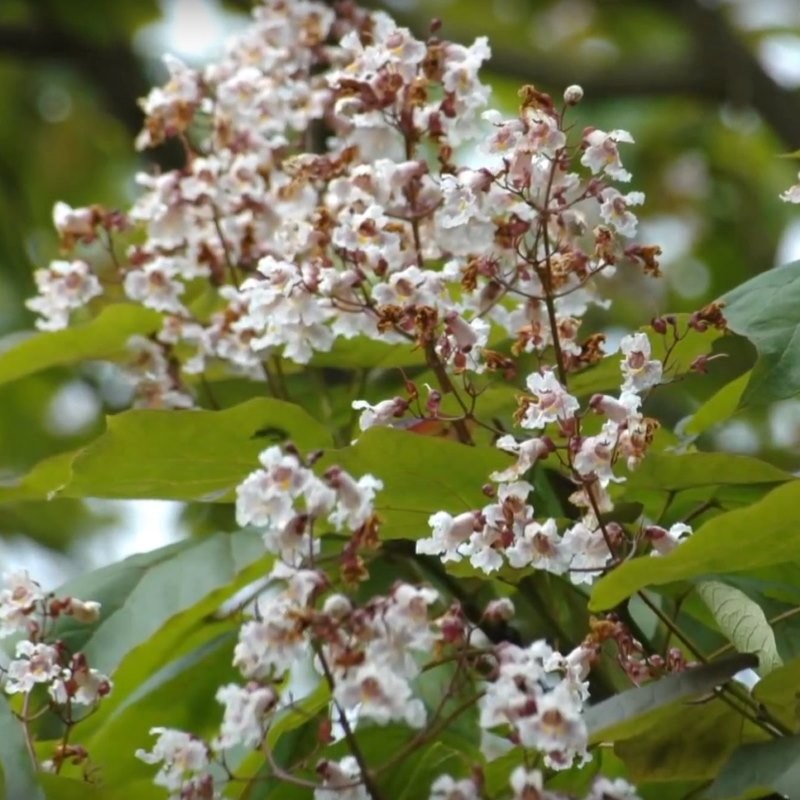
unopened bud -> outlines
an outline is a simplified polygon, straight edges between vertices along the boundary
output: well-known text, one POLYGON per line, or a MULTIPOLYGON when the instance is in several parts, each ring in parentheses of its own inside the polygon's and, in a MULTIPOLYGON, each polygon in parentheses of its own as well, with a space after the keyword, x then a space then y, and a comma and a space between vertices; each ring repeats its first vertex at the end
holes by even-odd
POLYGON ((65 611, 81 623, 92 623, 98 621, 100 616, 100 603, 93 601, 84 602, 74 598, 70 598, 68 607, 65 611))
POLYGON ((660 317, 656 317, 651 320, 651 325, 654 330, 658 333, 663 335, 667 333, 668 327, 667 322, 664 318, 660 317))
POLYGON ((564 92, 564 102, 569 106, 575 106, 581 101, 584 95, 584 89, 579 85, 569 85, 564 92))
POLYGON ((484 615, 486 619, 494 621, 509 621, 514 617, 515 609, 513 602, 508 598, 500 598, 490 602, 485 609, 484 615))

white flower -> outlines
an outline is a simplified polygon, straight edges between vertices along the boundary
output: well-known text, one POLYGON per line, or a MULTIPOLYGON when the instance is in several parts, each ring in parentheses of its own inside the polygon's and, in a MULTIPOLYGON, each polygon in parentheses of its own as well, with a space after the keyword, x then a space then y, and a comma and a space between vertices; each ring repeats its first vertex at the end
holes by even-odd
POLYGON ((252 524, 257 526, 280 525, 290 521, 292 515, 286 508, 291 506, 293 500, 301 495, 311 476, 309 470, 302 466, 295 455, 283 453, 280 447, 274 446, 262 452, 258 458, 264 468, 251 474, 237 490, 237 523, 242 526, 252 524))
POLYGON ((370 795, 363 784, 360 770, 356 759, 352 756, 346 756, 338 762, 328 761, 321 762, 317 767, 317 771, 323 778, 323 787, 314 790, 313 800, 370 800, 370 795))
POLYGON ((514 800, 528 800, 531 798, 538 798, 542 796, 543 788, 543 778, 541 772, 537 770, 528 771, 522 766, 518 766, 512 772, 510 778, 510 783, 514 796, 514 800))
POLYGON ((37 683, 49 683, 61 674, 60 655, 56 648, 43 643, 35 644, 27 640, 18 641, 15 652, 16 658, 8 664, 4 689, 8 694, 19 693, 28 693, 37 683))
POLYGON ((84 306, 93 298, 102 294, 102 287, 87 263, 83 261, 67 261, 57 260, 50 263, 49 269, 40 269, 33 272, 39 295, 26 301, 26 306, 41 316, 36 322, 37 327, 43 330, 57 330, 67 326, 70 312, 84 306))
MULTIPOLYGON (((780 199, 785 202, 794 203, 800 203, 800 180, 787 190, 780 194, 780 199)), ((800 178, 800 173, 797 177, 800 178)))
POLYGON ((617 425, 610 421, 605 423, 600 433, 594 436, 585 437, 581 442, 580 448, 573 458, 573 466, 580 475, 586 478, 595 477, 604 488, 611 482, 617 482, 624 479, 614 477, 613 468, 613 461, 617 436, 617 425))
POLYGON ((422 701, 413 697, 411 689, 408 682, 380 664, 368 661, 350 670, 343 676, 337 679, 334 695, 338 703, 346 709, 358 708, 360 717, 369 718, 382 725, 394 721, 403 721, 411 727, 420 728, 425 724, 426 714, 422 701))
POLYGON ((638 222, 637 217, 628 209, 632 205, 641 205, 645 199, 643 192, 631 192, 624 195, 612 187, 608 187, 601 192, 601 200, 600 215, 605 222, 614 227, 619 234, 628 237, 635 236, 638 222))
POLYGON ((464 549, 465 555, 468 555, 472 566, 488 574, 499 570, 503 563, 502 555, 495 545, 499 545, 501 540, 499 531, 490 525, 485 525, 482 529, 473 533, 464 549))
POLYGON ((503 471, 490 473, 491 480, 498 482, 507 482, 517 480, 530 470, 537 461, 552 452, 553 447, 551 442, 546 439, 532 438, 519 443, 512 435, 508 434, 498 438, 495 447, 518 455, 517 462, 503 471))
POLYGON ((443 562, 452 561, 456 562, 462 560, 462 555, 459 551, 460 547, 467 542, 478 525, 478 517, 475 512, 465 512, 455 517, 444 511, 438 511, 429 517, 428 523, 432 530, 432 537, 420 539, 416 541, 416 552, 420 554, 433 555, 440 555, 443 562))
POLYGON ((0 592, 0 638, 26 629, 29 616, 36 609, 36 604, 45 597, 39 584, 32 580, 27 572, 22 570, 4 574, 3 579, 4 586, 0 592))
POLYGON ((586 800, 641 800, 634 787, 622 778, 611 779, 604 777, 598 777, 595 781, 586 800))
POLYGON ((49 688, 49 692, 54 701, 62 704, 66 703, 68 699, 77 704, 91 706, 110 693, 113 685, 109 678, 95 669, 84 666, 76 669, 65 668, 49 688))
POLYGON ((176 279, 179 275, 179 271, 173 259, 159 258, 146 264, 140 269, 131 270, 125 277, 123 287, 126 294, 130 299, 140 302, 145 306, 158 311, 180 314, 187 313, 179 298, 185 288, 183 283, 176 279))
POLYGON ((474 781, 467 779, 456 780, 449 775, 442 775, 436 779, 432 785, 429 800, 480 800, 481 796, 474 781))
POLYGON ((543 373, 534 373, 528 376, 526 383, 531 394, 536 397, 536 401, 528 404, 521 422, 521 427, 529 429, 543 428, 549 423, 559 420, 563 422, 573 417, 580 407, 577 399, 569 394, 559 382, 552 370, 548 370, 543 373))
POLYGON ((620 349, 624 356, 620 366, 624 379, 622 386, 622 392, 634 392, 638 393, 657 385, 661 382, 663 369, 660 361, 650 359, 651 351, 651 346, 647 335, 641 331, 624 337, 620 343, 620 349))
POLYGON ((390 425, 405 412, 409 404, 399 396, 391 399, 381 401, 374 406, 363 400, 356 400, 352 402, 352 409, 362 411, 359 420, 359 427, 361 431, 365 431, 372 427, 390 425))
POLYGON ((622 130, 613 130, 609 132, 595 129, 588 132, 584 137, 586 148, 581 158, 581 163, 590 169, 594 175, 603 172, 613 178, 625 182, 631 180, 631 174, 623 168, 616 143, 633 143, 633 138, 629 132, 622 130))
POLYGON ((630 391, 622 392, 619 399, 606 395, 595 394, 590 400, 590 407, 599 413, 603 414, 610 420, 619 425, 639 419, 638 411, 641 405, 641 397, 630 391))
POLYGON ((77 239, 84 239, 88 240, 94 237, 94 231, 96 219, 96 213, 91 207, 73 208, 66 203, 60 201, 55 203, 52 214, 54 226, 61 237, 68 242, 77 239))
POLYGON ((585 583, 589 584, 602 572, 612 555, 609 551, 599 526, 589 527, 586 521, 579 521, 565 531, 562 537, 562 548, 569 558, 570 579, 575 584, 585 583))
POLYGON ((101 603, 94 601, 82 601, 76 598, 69 598, 69 602, 65 612, 73 617, 80 622, 90 624, 99 620, 100 616, 101 603))
POLYGON ((403 678, 412 678, 418 674, 419 667, 412 653, 429 653, 434 646, 435 636, 428 618, 428 607, 438 599, 438 593, 430 587, 415 587, 401 582, 394 590, 377 615, 372 627, 376 637, 367 647, 367 659, 379 663, 403 678))
POLYGON ((565 574, 570 560, 562 548, 555 521, 549 518, 542 525, 534 521, 525 527, 521 536, 517 536, 512 545, 505 548, 505 553, 510 565, 516 568, 522 568, 530 566, 556 574, 565 574))
POLYGON ((344 528, 355 531, 367 522, 374 513, 373 505, 376 492, 383 488, 383 482, 371 475, 364 475, 356 481, 347 472, 337 467, 331 467, 325 474, 329 484, 336 492, 336 504, 328 519, 338 531, 344 528))
POLYGON ((644 531, 654 547, 650 554, 653 556, 661 556, 666 555, 674 550, 683 541, 693 533, 692 528, 684 523, 674 523, 668 530, 655 525, 647 527, 644 531))
POLYGON ((205 743, 185 732, 161 727, 150 728, 150 735, 159 735, 151 753, 139 748, 135 753, 136 757, 148 764, 163 764, 154 780, 155 784, 166 788, 174 793, 173 797, 199 797, 204 795, 182 794, 182 790, 196 781, 203 783, 207 782, 211 786, 211 777, 208 773, 209 761, 208 747, 205 743))
POLYGON ((535 715, 523 716, 517 721, 520 743, 526 747, 530 747, 545 753, 545 762, 550 768, 561 769, 570 767, 576 757, 585 762, 589 757, 586 749, 588 744, 588 732, 581 713, 581 706, 566 686, 561 684, 537 698, 535 715))
POLYGON ((298 616, 299 607, 280 598, 274 601, 261 607, 262 619, 246 622, 240 629, 238 642, 234 650, 233 664, 240 670, 245 677, 258 679, 270 677, 274 674, 281 675, 287 671, 309 652, 309 644, 298 616))
POLYGON ((257 748, 262 741, 266 731, 266 717, 279 700, 276 692, 270 687, 263 687, 254 683, 243 686, 229 684, 220 688, 216 694, 217 701, 225 707, 219 735, 215 742, 216 747, 224 749, 240 745, 250 748, 257 748))

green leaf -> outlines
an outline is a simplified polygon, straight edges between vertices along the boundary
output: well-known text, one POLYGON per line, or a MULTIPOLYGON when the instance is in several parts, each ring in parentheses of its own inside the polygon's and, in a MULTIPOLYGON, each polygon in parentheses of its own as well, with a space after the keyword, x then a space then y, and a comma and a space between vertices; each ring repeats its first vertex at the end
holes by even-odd
POLYGON ((71 497, 146 498, 218 502, 232 500, 236 485, 258 466, 258 454, 276 441, 291 440, 303 452, 331 445, 331 436, 324 426, 298 406, 276 399, 258 398, 222 411, 133 410, 109 417, 107 431, 79 454, 72 463, 73 476, 64 489, 64 494, 71 497))
POLYGON ((695 452, 682 454, 666 453, 650 453, 638 468, 631 472, 625 485, 625 494, 634 499, 638 493, 644 490, 653 490, 673 492, 707 486, 734 485, 750 486, 757 484, 782 483, 793 479, 792 475, 765 462, 748 456, 726 453, 695 452))
POLYGON ((82 779, 46 773, 42 773, 39 778, 48 800, 165 800, 164 789, 153 784, 151 775, 147 780, 139 781, 133 781, 123 786, 108 786, 89 783, 82 779))
POLYGON ((0 384, 7 383, 48 368, 76 363, 92 359, 113 359, 125 354, 128 339, 135 334, 146 334, 158 329, 161 324, 162 316, 156 312, 135 304, 116 304, 104 308, 97 317, 89 322, 58 331, 39 333, 31 336, 0 355, 0 384))
POLYGON ((797 731, 800 727, 800 658, 795 658, 772 672, 756 685, 753 691, 755 698, 769 708, 772 713, 777 715, 790 729, 797 731))
POLYGON ((647 729, 650 723, 646 715, 674 702, 704 693, 725 682, 734 674, 744 669, 758 666, 757 657, 747 654, 738 654, 720 660, 665 677, 614 696, 588 709, 584 715, 591 742, 612 741, 629 738, 647 729))
POLYGON ((800 737, 794 736, 756 743, 746 744, 735 751, 705 795, 708 800, 731 800, 735 798, 755 797, 771 790, 786 795, 791 800, 800 797, 800 737))
POLYGON ((315 353, 311 362, 312 366, 327 367, 338 367, 347 369, 370 368, 383 368, 420 366, 425 363, 424 351, 411 343, 399 344, 389 344, 371 339, 365 336, 360 336, 350 339, 337 339, 331 351, 327 353, 315 353))
POLYGON ((266 573, 271 559, 265 555, 260 537, 252 531, 243 531, 232 535, 222 534, 200 540, 189 540, 130 558, 70 582, 57 590, 57 594, 97 600, 102 603, 102 618, 95 627, 83 626, 74 621, 59 628, 58 635, 72 650, 83 649, 93 666, 113 676, 114 690, 94 714, 81 724, 82 734, 87 737, 125 707, 132 695, 163 666, 179 656, 182 644, 204 624, 215 630, 211 622, 206 621, 224 601, 239 589, 266 573))
POLYGON ((722 387, 694 413, 684 429, 685 433, 691 436, 697 436, 714 426, 729 419, 736 412, 746 387, 751 377, 752 372, 748 371, 722 387))
POLYGON ((741 401, 742 405, 771 402, 792 397, 800 391, 800 316, 796 313, 800 303, 800 260, 767 271, 742 284, 721 298, 725 305, 724 313, 730 329, 752 341, 758 353, 758 358, 741 401))
POLYGON ((45 796, 37 780, 30 757, 27 751, 21 724, 14 716, 5 697, 0 696, 0 767, 2 771, 3 800, 44 800, 45 796))
POLYGON ((650 723, 646 729, 640 729, 633 735, 615 743, 614 752, 627 764, 629 777, 639 785, 645 781, 708 779, 714 778, 731 753, 741 744, 745 734, 756 735, 751 729, 760 730, 753 725, 746 728, 742 716, 720 699, 700 703, 677 703, 648 716, 650 723))
POLYGON ((761 675, 766 675, 782 665, 782 661, 778 652, 774 633, 762 609, 742 591, 717 581, 704 581, 695 588, 697 592, 712 613, 721 632, 726 636, 738 652, 757 654, 761 675))
POLYGON ((410 760, 398 774, 399 779, 391 795, 399 800, 416 800, 430 796, 431 785, 442 774, 457 774, 466 772, 466 767, 473 759, 462 752, 439 741, 433 741, 422 748, 418 755, 410 760))
POLYGON ((74 451, 54 455, 44 459, 37 464, 25 475, 0 484, 0 502, 14 502, 31 500, 50 499, 62 488, 68 483, 71 475, 71 464, 76 455, 74 451))
POLYGON ((215 699, 216 690, 221 686, 241 680, 241 675, 232 665, 237 632, 235 628, 219 636, 180 660, 167 671, 166 680, 133 703, 120 710, 89 738, 77 727, 76 732, 96 763, 102 766, 103 781, 110 786, 125 785, 132 780, 154 776, 154 768, 136 758, 135 753, 139 747, 149 751, 155 739, 148 734, 151 728, 159 726, 175 727, 209 739, 217 732, 222 715, 222 707, 215 699))
POLYGON ((706 576, 740 571, 800 559, 800 481, 793 480, 773 490, 762 499, 746 507, 719 515, 704 524, 686 541, 666 556, 636 558, 621 565, 599 580, 593 588, 590 604, 592 610, 610 609, 642 588, 706 576))
POLYGON ((469 446, 441 438, 421 436, 405 431, 386 428, 374 428, 365 432, 354 445, 328 453, 319 463, 322 468, 338 464, 356 477, 370 473, 381 479, 385 487, 376 496, 375 509, 383 520, 382 535, 386 538, 414 539, 429 536, 428 517, 439 509, 455 514, 484 506, 488 502, 480 487, 487 483, 489 472, 507 467, 510 458, 492 446, 469 446))

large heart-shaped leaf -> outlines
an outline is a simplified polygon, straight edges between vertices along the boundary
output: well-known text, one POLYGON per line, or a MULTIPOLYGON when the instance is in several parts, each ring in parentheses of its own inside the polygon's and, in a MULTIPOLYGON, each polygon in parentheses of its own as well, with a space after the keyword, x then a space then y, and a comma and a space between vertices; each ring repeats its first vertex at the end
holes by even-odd
POLYGON ((237 590, 265 574, 269 570, 270 558, 266 556, 259 536, 250 530, 231 535, 221 534, 204 539, 180 542, 149 553, 134 556, 69 582, 57 590, 57 595, 99 600, 102 604, 102 616, 99 624, 89 627, 73 621, 65 622, 56 633, 71 649, 84 651, 93 666, 112 674, 115 690, 82 725, 83 736, 99 728, 129 702, 130 698, 162 667, 179 656, 184 642, 237 590))
MULTIPOLYGON (((138 679, 144 679, 173 654, 177 640, 199 620, 214 612, 237 588, 266 573, 270 564, 260 537, 252 530, 230 534, 219 534, 203 539, 190 539, 129 558, 68 582, 56 591, 57 595, 99 601, 102 605, 102 615, 98 624, 89 627, 68 618, 58 630, 58 636, 74 650, 80 649, 86 653, 92 665, 105 672, 115 672, 134 648, 146 645, 147 663, 142 663, 143 652, 138 655, 138 679), (163 634, 168 634, 169 646, 154 647, 163 634)), ((123 684, 124 675, 115 675, 118 690, 104 706, 113 706, 128 692, 136 687, 123 684)))
POLYGON ((793 736, 766 742, 747 744, 735 751, 705 795, 708 800, 733 800, 737 798, 758 797, 771 790, 783 795, 792 800, 800 799, 800 736, 793 736))
POLYGON ((236 486, 250 472, 258 468, 258 454, 272 443, 290 440, 303 451, 327 447, 331 442, 331 435, 325 427, 299 406, 275 399, 257 398, 223 411, 194 410, 190 411, 132 410, 109 418, 106 432, 79 454, 72 463, 72 477, 64 489, 64 494, 71 497, 146 498, 214 502, 231 500, 236 486))
POLYGON ((748 456, 726 453, 695 452, 686 454, 664 453, 650 453, 630 475, 625 486, 625 494, 634 499, 637 492, 645 490, 672 492, 709 486, 734 485, 775 484, 790 481, 794 477, 789 473, 779 469, 766 462, 748 456))
POLYGON ((745 570, 800 559, 800 481, 793 480, 773 490, 762 499, 746 507, 721 514, 702 525, 689 539, 667 556, 636 558, 621 565, 599 580, 593 588, 590 605, 593 610, 609 609, 644 587, 745 570))
POLYGON ((749 370, 732 381, 724 385, 695 412, 683 429, 683 433, 692 436, 697 436, 709 429, 727 420, 734 415, 739 406, 743 394, 751 378, 751 374, 749 370))
POLYGON ((786 725, 794 731, 800 730, 800 658, 795 658, 772 672, 756 685, 753 694, 762 703, 786 725))
POLYGON ((638 784, 648 780, 713 779, 732 752, 746 740, 754 736, 763 740, 765 733, 751 723, 746 723, 742 716, 719 698, 710 699, 704 698, 703 702, 678 702, 648 716, 650 723, 645 730, 643 726, 633 735, 615 743, 614 751, 626 764, 629 776, 638 784), (691 736, 686 735, 687 730, 692 732, 691 736))
POLYGON ((742 404, 771 402, 792 397, 800 392, 800 317, 797 312, 800 302, 800 260, 767 271, 740 285, 722 297, 725 304, 724 313, 730 329, 752 341, 758 353, 758 359, 742 398, 742 404))

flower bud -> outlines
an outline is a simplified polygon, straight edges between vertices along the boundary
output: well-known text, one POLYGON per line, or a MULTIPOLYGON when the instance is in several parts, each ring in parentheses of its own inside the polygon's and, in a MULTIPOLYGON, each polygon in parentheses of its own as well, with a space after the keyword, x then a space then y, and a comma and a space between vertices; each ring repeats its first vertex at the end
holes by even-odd
POLYGON ((656 317, 651 320, 651 326, 657 333, 662 334, 666 334, 668 328, 667 326, 667 322, 664 318, 660 317, 656 317))
POLYGON ((68 607, 65 611, 81 623, 92 623, 98 621, 100 617, 100 603, 93 601, 84 602, 75 598, 70 598, 68 607))
POLYGON ((499 598, 490 602, 487 606, 484 613, 485 618, 492 621, 509 621, 514 617, 515 609, 513 602, 508 598, 499 598))
POLYGON ((584 89, 579 85, 569 85, 564 92, 564 102, 569 106, 575 106, 581 101, 584 95, 584 89))

